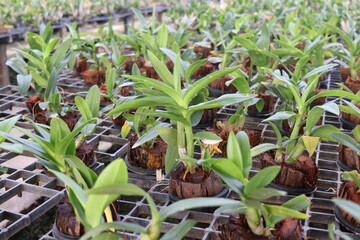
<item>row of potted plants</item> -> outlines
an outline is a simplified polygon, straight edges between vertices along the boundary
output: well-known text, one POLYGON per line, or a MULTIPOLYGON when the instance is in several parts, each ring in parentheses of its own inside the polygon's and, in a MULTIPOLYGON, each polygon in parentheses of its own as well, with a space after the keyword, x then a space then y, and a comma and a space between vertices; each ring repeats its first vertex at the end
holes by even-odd
MULTIPOLYGON (((45 166, 67 184, 69 200, 82 224, 88 230, 95 228, 93 235, 114 228, 143 233, 144 239, 158 239, 161 220, 168 216, 160 217, 156 210, 152 212, 154 223, 147 230, 116 224, 97 227, 104 211, 106 216, 110 214, 106 207, 117 198, 114 193, 147 195, 139 190, 131 192, 124 177, 120 182, 100 180, 80 161, 86 158, 74 156, 86 137, 93 133, 96 118, 105 113, 120 124, 122 137, 129 136, 129 149, 126 161, 129 167, 155 169, 164 168, 169 175, 169 197, 175 206, 183 206, 182 201, 193 207, 223 205, 218 212, 240 213, 240 217, 232 216, 223 230, 224 239, 250 239, 255 235, 266 238, 272 235, 284 239, 299 239, 301 234, 299 221, 283 217, 303 218, 307 217, 297 212, 310 204, 303 195, 315 191, 319 172, 314 157, 319 141, 337 141, 341 143, 341 163, 348 163, 349 169, 358 169, 359 143, 358 130, 360 97, 352 78, 358 78, 357 58, 359 45, 356 37, 350 38, 332 23, 323 24, 318 34, 303 41, 303 46, 297 44, 293 46, 287 40, 289 33, 282 35, 270 34, 269 25, 264 23, 256 33, 248 33, 238 36, 228 33, 225 40, 217 41, 213 33, 196 34, 187 26, 174 33, 168 25, 147 22, 138 10, 133 9, 143 26, 130 35, 114 34, 110 24, 107 32, 99 38, 91 40, 80 38, 75 25, 69 27, 72 38, 67 40, 51 39, 52 31, 49 24, 38 34, 28 34, 30 49, 18 50, 19 56, 9 60, 9 65, 18 72, 19 93, 38 95, 30 97, 27 105, 33 116, 35 133, 20 129, 37 144, 5 133, 0 134, 17 145, 4 149, 20 151, 19 145, 34 153, 45 166), (85 62, 85 67, 98 69, 93 85, 84 100, 80 95, 74 99, 74 103, 64 101, 56 84, 56 77, 66 65, 75 66, 75 72, 80 71, 85 55, 91 56, 85 62), (342 90, 317 90, 322 76, 336 67, 334 56, 341 56, 341 62, 348 61, 351 75, 342 90), (276 145, 270 144, 257 145, 261 139, 252 140, 256 133, 243 129, 247 114, 252 114, 272 126, 277 139, 276 145), (97 209, 97 223, 89 224, 86 214, 87 200, 86 194, 109 194, 113 197, 95 196, 105 200, 104 207, 97 209), (350 125, 354 139, 343 134, 341 130, 332 125, 322 125, 322 116, 325 111, 339 116, 355 125, 350 125), (271 206, 260 203, 267 197, 283 195, 284 191, 299 196, 281 206, 271 206), (225 197, 228 191, 223 186, 224 181, 232 191, 239 195, 241 202, 231 202, 223 199, 205 200, 182 200, 197 197, 225 197), (235 109, 235 114, 228 119, 213 126, 216 110, 228 105, 235 109), (249 174, 252 164, 252 157, 260 154, 262 170, 249 180, 249 174), (232 51, 237 48, 242 48, 244 61, 232 51), (195 126, 205 122, 210 123, 204 132, 195 126), (195 39, 204 37, 209 40, 199 44, 195 39), (325 97, 333 97, 342 102, 326 101, 325 97), (275 100, 280 103, 275 113, 273 108, 275 100), (338 37, 346 44, 337 43, 338 37), (104 188, 103 182, 112 186, 104 188), (290 229, 278 230, 291 225, 290 229), (281 232, 288 235, 280 237, 281 232), (272 188, 265 188, 269 183, 272 188)), ((353 200, 352 196, 359 193, 347 193, 357 187, 343 187, 345 192, 339 196, 353 200)), ((110 168, 105 176, 126 176, 123 174, 112 174, 110 168)), ((86 70, 81 74, 86 80, 86 70)), ((204 24, 199 18, 199 26, 204 24)), ((124 164, 120 159, 117 164, 124 164)))
MULTIPOLYGON (((74 0, 58 1, 50 0, 44 1, 34 0, 24 3, 23 1, 13 0, 10 2, 0 2, 1 13, 0 18, 0 33, 6 33, 9 29, 22 27, 35 28, 39 27, 41 24, 49 22, 53 24, 59 24, 62 20, 69 21, 67 20, 77 21, 98 16, 110 15, 127 10, 131 7, 142 8, 150 6, 148 5, 154 3, 154 1, 139 1, 135 0, 130 2, 122 0, 112 1, 96 1, 88 0, 82 1, 74 0)), ((164 4, 164 2, 155 2, 155 4, 164 4)))

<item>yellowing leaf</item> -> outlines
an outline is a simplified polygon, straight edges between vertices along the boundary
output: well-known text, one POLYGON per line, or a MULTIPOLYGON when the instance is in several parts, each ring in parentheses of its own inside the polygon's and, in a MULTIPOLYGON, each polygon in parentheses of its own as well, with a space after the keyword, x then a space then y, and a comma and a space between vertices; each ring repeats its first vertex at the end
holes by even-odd
POLYGON ((306 149, 309 153, 310 158, 311 157, 315 151, 318 145, 320 138, 318 137, 307 136, 303 136, 302 139, 304 143, 306 149))
POLYGON ((126 138, 128 135, 131 129, 131 127, 128 122, 129 121, 125 121, 125 122, 122 127, 121 130, 121 136, 122 138, 126 138))

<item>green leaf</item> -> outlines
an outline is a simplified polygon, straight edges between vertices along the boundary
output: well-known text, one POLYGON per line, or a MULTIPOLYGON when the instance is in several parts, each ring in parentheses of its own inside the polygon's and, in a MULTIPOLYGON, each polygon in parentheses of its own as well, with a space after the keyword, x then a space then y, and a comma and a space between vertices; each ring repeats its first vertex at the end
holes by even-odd
POLYGON ((0 149, 1 149, 11 152, 21 154, 23 153, 23 146, 20 144, 6 144, 0 143, 0 149))
POLYGON ((167 46, 168 38, 168 32, 167 28, 165 24, 162 24, 158 32, 157 41, 156 39, 157 45, 160 48, 165 48, 167 46))
POLYGON ((75 103, 82 116, 85 120, 86 121, 88 121, 93 118, 92 111, 91 113, 90 107, 87 103, 82 97, 78 96, 76 96, 74 100, 75 100, 75 103))
POLYGON ((221 77, 231 73, 240 67, 236 66, 234 67, 233 67, 218 71, 212 73, 200 79, 194 83, 187 89, 183 95, 185 103, 190 103, 190 102, 203 87, 221 77))
POLYGON ((321 73, 325 71, 327 71, 337 66, 337 64, 329 64, 325 65, 318 67, 311 71, 306 74, 302 79, 303 80, 304 80, 316 74, 321 73))
POLYGON ((286 112, 278 112, 276 113, 272 116, 262 121, 265 122, 280 120, 285 120, 290 118, 296 115, 294 112, 284 111, 286 112))
POLYGON ((50 169, 49 171, 50 171, 58 178, 65 183, 68 187, 72 189, 73 192, 77 198, 82 207, 86 207, 85 206, 86 203, 88 198, 83 189, 72 179, 66 175, 60 172, 55 171, 50 169))
POLYGON ((238 203, 234 204, 230 204, 224 205, 216 209, 215 213, 235 214, 245 214, 246 209, 247 207, 243 202, 239 201, 238 203))
POLYGON ((248 80, 246 79, 242 76, 238 77, 237 77, 232 80, 229 81, 231 84, 235 86, 240 93, 250 93, 250 88, 248 80))
POLYGON ((239 176, 241 180, 245 177, 243 175, 244 169, 243 162, 240 145, 242 144, 240 143, 239 143, 237 138, 233 131, 231 131, 228 138, 227 149, 227 158, 231 161, 237 166, 238 170, 242 172, 241 176, 239 176))
POLYGON ((58 75, 55 68, 53 68, 51 73, 50 77, 46 86, 45 95, 45 99, 43 100, 48 101, 51 97, 51 96, 57 93, 57 85, 56 87, 57 75, 58 75))
MULTIPOLYGON (((67 162, 70 170, 71 171, 78 175, 78 179, 84 183, 83 188, 87 189, 93 186, 97 178, 97 175, 89 168, 85 165, 85 163, 73 154, 74 155, 70 155, 64 156, 65 161, 67 162)), ((80 184, 80 182, 77 183, 80 184)))
POLYGON ((146 234, 146 228, 143 227, 137 224, 125 222, 113 222, 109 223, 103 223, 94 228, 90 229, 79 239, 83 240, 92 239, 92 237, 97 235, 97 234, 101 233, 110 229, 114 229, 124 231, 146 234))
POLYGON ((137 9, 132 7, 131 9, 135 15, 139 20, 144 27, 148 29, 149 29, 150 26, 146 21, 143 15, 140 10, 137 9))
POLYGON ((310 133, 313 128, 317 123, 321 117, 324 111, 324 109, 316 107, 313 107, 308 113, 306 120, 306 129, 305 134, 310 134, 310 133))
MULTIPOLYGON (((141 82, 148 85, 158 89, 170 97, 180 105, 183 101, 179 93, 177 92, 172 88, 173 84, 172 82, 171 83, 170 85, 166 83, 164 79, 163 78, 164 82, 162 82, 158 80, 153 79, 140 76, 135 76, 125 75, 122 77, 131 79, 135 81, 141 82)), ((171 77, 171 81, 172 81, 174 80, 171 77)))
POLYGON ((177 145, 168 145, 167 148, 165 158, 165 170, 166 174, 168 174, 174 169, 178 162, 177 161, 178 157, 179 158, 178 148, 177 145))
POLYGON ((316 126, 312 129, 311 136, 318 137, 319 137, 321 141, 335 141, 332 135, 332 133, 341 133, 341 131, 336 127, 332 125, 330 125, 326 124, 328 125, 316 126))
POLYGON ((355 183, 358 189, 360 186, 360 179, 358 178, 358 174, 357 170, 353 170, 351 171, 345 172, 341 174, 342 179, 344 179, 346 181, 350 181, 355 183))
POLYGON ((352 100, 357 100, 360 98, 355 95, 342 90, 328 90, 317 94, 306 101, 305 106, 309 106, 314 100, 323 97, 329 97, 329 96, 345 98, 352 100))
MULTIPOLYGON (((93 228, 97 226, 101 223, 102 216, 104 212, 104 210, 110 203, 114 201, 118 198, 118 194, 114 192, 114 193, 110 194, 98 195, 89 195, 85 208, 85 216, 89 223, 93 228)), ((105 187, 114 184, 123 183, 127 183, 128 179, 128 175, 127 168, 125 163, 121 158, 110 163, 102 172, 97 179, 93 188, 93 189, 97 189, 105 187)))
MULTIPOLYGON (((50 140, 51 144, 55 146, 63 140, 70 132, 70 130, 66 123, 61 119, 57 117, 53 118, 52 117, 50 124, 50 140)), ((64 153, 60 153, 64 155, 66 154, 64 153)), ((74 142, 74 140, 71 141, 74 142)))
POLYGON ((157 129, 162 128, 167 128, 171 126, 171 124, 167 123, 160 123, 150 129, 136 141, 132 147, 133 148, 135 148, 142 145, 143 144, 157 137, 158 135, 157 129))
POLYGON ((238 93, 234 94, 225 94, 217 98, 216 99, 190 106, 189 109, 192 112, 204 109, 219 108, 225 106, 231 105, 243 102, 254 98, 257 95, 251 94, 245 94, 238 93))
POLYGON ((214 144, 218 143, 222 141, 222 138, 215 134, 211 132, 206 131, 202 131, 194 134, 194 137, 199 138, 203 143, 208 144, 214 144))
MULTIPOLYGON (((14 127, 18 120, 19 120, 20 116, 15 116, 8 119, 4 120, 3 119, 0 123, 0 131, 7 133, 9 133, 14 127)), ((5 140, 5 138, 0 136, 0 143, 3 143, 5 140)))
POLYGON ((357 125, 351 132, 358 143, 359 141, 360 143, 360 125, 357 125))
POLYGON ((29 89, 31 83, 32 77, 33 76, 29 74, 27 75, 18 74, 17 77, 17 81, 19 88, 19 92, 21 96, 22 96, 26 95, 29 89))
POLYGON ((181 200, 172 204, 165 208, 161 209, 160 214, 160 221, 163 221, 170 216, 177 212, 195 208, 208 207, 215 207, 224 205, 229 204, 238 204, 238 201, 229 199, 219 198, 209 197, 203 198, 205 197, 200 197, 198 198, 194 198, 181 200))
POLYGON ((250 199, 259 200, 265 200, 271 197, 278 196, 286 195, 286 192, 281 191, 270 188, 258 188, 257 190, 251 191, 247 197, 250 199))
POLYGON ((213 159, 199 160, 198 163, 201 164, 208 164, 212 165, 212 169, 219 175, 223 178, 224 177, 220 174, 222 173, 226 174, 232 178, 237 180, 242 183, 244 182, 243 174, 241 169, 231 160, 227 158, 211 158, 213 159))
POLYGON ((332 133, 330 134, 332 138, 333 138, 338 142, 344 145, 354 151, 359 155, 360 155, 360 144, 355 140, 351 137, 341 132, 337 133, 332 133))
MULTIPOLYGON (((148 57, 154 68, 157 73, 163 81, 171 86, 174 86, 174 78, 173 76, 168 69, 165 63, 161 61, 150 51, 148 51, 148 57)), ((132 79, 135 80, 137 79, 132 79)), ((162 90, 161 88, 160 90, 162 90)))
POLYGON ((303 213, 281 206, 269 205, 265 205, 266 210, 272 215, 274 216, 285 217, 290 217, 300 219, 305 219, 309 218, 309 216, 303 213))
POLYGON ((43 54, 45 55, 43 57, 44 59, 48 57, 55 47, 60 40, 60 38, 56 38, 54 39, 48 44, 46 46, 43 54))
POLYGON ((143 190, 137 186, 133 184, 127 183, 118 183, 116 184, 109 184, 105 186, 97 188, 93 188, 87 191, 87 195, 92 195, 115 194, 119 195, 132 196, 136 195, 137 196, 141 196, 145 197, 150 207, 152 218, 156 222, 159 218, 159 214, 157 210, 156 206, 151 197, 143 190))
POLYGON ((244 191, 245 194, 248 195, 257 189, 265 187, 275 179, 280 171, 281 167, 279 166, 272 166, 263 169, 256 174, 255 175, 245 186, 244 191))
POLYGON ((176 103, 174 103, 173 99, 167 96, 148 96, 150 97, 146 97, 138 98, 129 102, 124 103, 119 105, 109 112, 109 113, 105 115, 108 116, 120 113, 128 110, 146 106, 175 106, 176 103))
POLYGON ((272 150, 272 149, 276 149, 279 147, 276 145, 268 143, 263 143, 265 144, 261 144, 256 146, 252 148, 251 149, 251 156, 252 158, 266 152, 272 150))
POLYGON ((241 131, 236 134, 237 143, 239 144, 241 156, 242 166, 242 170, 244 178, 248 179, 252 164, 252 160, 250 148, 250 144, 248 136, 244 131, 241 131))
POLYGON ((52 68, 57 69, 57 73, 58 72, 62 70, 61 67, 59 70, 59 68, 61 61, 63 61, 69 50, 72 44, 72 38, 69 38, 69 39, 63 42, 57 49, 51 57, 50 62, 50 66, 52 66, 52 68))
POLYGON ((262 26, 260 38, 258 40, 256 44, 259 48, 259 49, 267 51, 269 50, 270 42, 270 33, 266 23, 264 22, 262 26))
POLYGON ((205 59, 202 59, 200 60, 199 60, 191 64, 190 65, 190 66, 186 68, 184 75, 184 80, 187 82, 189 82, 194 73, 209 60, 205 59))
POLYGON ((353 217, 358 221, 360 221, 360 205, 355 203, 355 202, 343 199, 337 198, 333 199, 332 200, 336 205, 349 214, 353 217))
POLYGON ((180 65, 180 61, 181 61, 180 57, 180 53, 178 53, 176 59, 174 63, 173 78, 174 76, 173 82, 175 91, 179 93, 181 93, 181 80, 180 65))
POLYGON ((177 133, 176 129, 172 128, 157 128, 156 130, 160 136, 167 144, 168 145, 173 146, 177 146, 177 133))
POLYGON ((190 219, 182 222, 171 229, 165 234, 159 239, 161 240, 181 240, 192 227, 194 227, 197 222, 194 220, 190 219))
POLYGON ((95 85, 91 87, 88 92, 85 99, 88 106, 92 115, 92 117, 97 117, 99 116, 100 98, 100 91, 97 85, 95 85))

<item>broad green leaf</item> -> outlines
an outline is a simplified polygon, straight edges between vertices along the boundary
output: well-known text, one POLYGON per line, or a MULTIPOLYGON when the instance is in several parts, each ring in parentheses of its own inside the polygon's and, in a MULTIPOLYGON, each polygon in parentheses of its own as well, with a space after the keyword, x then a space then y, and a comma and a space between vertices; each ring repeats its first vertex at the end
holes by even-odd
POLYGON ((64 156, 65 161, 67 162, 69 167, 70 171, 76 171, 75 175, 76 174, 78 174, 78 179, 79 179, 84 182, 83 189, 87 189, 93 186, 97 178, 97 176, 94 171, 93 171, 88 167, 85 164, 85 163, 73 154, 73 155, 64 156))
POLYGON ((222 141, 222 138, 221 138, 217 135, 211 132, 206 131, 202 131, 194 134, 194 137, 198 138, 205 144, 214 144, 218 143, 222 141))
POLYGON ((269 205, 265 205, 265 207, 270 214, 274 216, 289 217, 300 219, 305 219, 309 218, 309 216, 305 214, 288 208, 281 206, 269 205))
POLYGON ((0 143, 0 149, 6 150, 7 151, 16 153, 21 154, 23 153, 23 145, 19 144, 12 144, 0 143))
POLYGON ((100 98, 100 91, 97 85, 95 85, 91 87, 88 92, 85 99, 87 104, 88 105, 92 115, 92 117, 97 117, 99 116, 100 98))
POLYGON ((32 77, 33 76, 29 74, 27 75, 18 74, 17 77, 17 81, 19 88, 19 92, 21 96, 22 96, 26 95, 29 89, 31 83, 32 77))
POLYGON ((36 84, 43 88, 46 88, 48 84, 47 80, 45 79, 41 76, 35 72, 33 71, 31 71, 31 74, 32 78, 36 84))
MULTIPOLYGON (((101 223, 102 215, 103 217, 104 210, 111 202, 115 201, 118 197, 117 192, 112 194, 96 195, 89 195, 85 208, 85 216, 89 223, 93 228, 97 226, 101 223)), ((97 179, 94 186, 93 185, 93 189, 98 189, 113 184, 123 183, 127 183, 128 179, 128 175, 127 168, 125 163, 121 158, 110 163, 102 172, 97 179)))
POLYGON ((87 103, 82 97, 78 96, 76 96, 74 100, 76 105, 82 116, 85 120, 86 121, 88 121, 93 118, 92 111, 91 113, 90 107, 87 103))
POLYGON ((165 158, 165 170, 166 174, 168 174, 174 169, 178 162, 177 159, 179 158, 179 154, 177 145, 168 145, 167 148, 165 158))
POLYGON ((173 83, 167 84, 164 79, 164 82, 162 82, 158 80, 153 79, 140 76, 136 76, 124 75, 123 77, 131 79, 135 81, 141 82, 148 85, 160 90, 161 91, 170 97, 180 105, 181 105, 183 101, 179 93, 174 90, 173 87, 173 83))
MULTIPOLYGON (((66 123, 61 119, 56 117, 54 119, 53 117, 50 123, 50 141, 55 147, 56 149, 56 145, 62 141, 70 132, 70 130, 66 123)), ((65 152, 60 154, 64 154, 65 156, 65 152)), ((74 140, 71 141, 74 142, 74 140)))
POLYGON ((324 109, 317 107, 313 107, 308 113, 306 120, 306 129, 305 134, 309 135, 314 126, 315 126, 321 117, 324 111, 324 109))
POLYGON ((131 9, 135 15, 139 20, 144 27, 148 29, 149 29, 150 26, 146 21, 143 15, 140 10, 137 9, 132 7, 131 9))
POLYGON ((353 217, 358 221, 360 221, 360 205, 355 203, 355 202, 339 198, 336 198, 332 200, 336 205, 349 214, 353 217))
POLYGON ((155 204, 151 197, 143 190, 137 186, 133 184, 127 183, 117 183, 115 184, 108 184, 108 185, 97 188, 93 188, 87 191, 88 196, 89 195, 104 195, 112 194, 130 196, 141 196, 145 197, 149 205, 151 212, 152 218, 154 221, 158 221, 159 217, 159 213, 158 212, 155 204))
POLYGON ((177 144, 177 133, 176 129, 172 128, 157 128, 156 130, 160 136, 167 144, 167 145, 176 146, 177 144))
POLYGON ((257 95, 251 94, 244 94, 239 93, 235 94, 225 94, 217 98, 216 99, 190 106, 189 109, 192 112, 200 110, 205 109, 217 108, 225 106, 232 105, 246 101, 251 99, 255 97, 257 95))
POLYGON ((336 127, 332 125, 330 125, 326 124, 328 125, 317 126, 313 127, 311 134, 311 136, 318 137, 319 137, 321 141, 335 141, 335 140, 332 135, 334 133, 341 133, 341 131, 336 127))
MULTIPOLYGON (((239 143, 237 138, 233 131, 231 131, 228 138, 227 149, 227 158, 234 163, 237 167, 239 171, 244 172, 244 165, 242 157, 240 145, 242 143, 239 143)), ((242 180, 244 176, 241 173, 241 179, 238 180, 242 180)))
POLYGON ((162 24, 158 32, 157 40, 156 41, 159 48, 163 48, 167 47, 168 37, 168 32, 167 28, 165 24, 162 24))
MULTIPOLYGON (((162 80, 169 85, 174 87, 174 78, 170 71, 168 69, 165 63, 161 61, 150 51, 148 51, 148 55, 149 59, 153 66, 155 70, 162 80)), ((135 80, 137 79, 132 79, 135 80)), ((157 79, 156 81, 158 81, 157 79)), ((161 88, 160 90, 162 90, 161 88)))
POLYGON ((167 128, 171 126, 171 124, 167 123, 160 123, 150 129, 136 141, 132 147, 133 148, 135 148, 142 145, 143 144, 157 137, 158 135, 157 129, 162 128, 167 128))
POLYGON ((351 137, 341 132, 337 133, 332 133, 330 134, 332 138, 333 138, 338 142, 344 145, 354 151, 359 155, 360 155, 360 144, 355 140, 351 137))
POLYGON ((200 60, 199 60, 191 64, 186 69, 184 74, 184 78, 186 82, 189 82, 194 73, 209 60, 205 59, 202 59, 200 60))
POLYGON ((245 214, 246 209, 246 205, 242 202, 240 201, 237 203, 224 205, 216 209, 215 213, 235 214, 245 214))
POLYGON ((286 195, 286 192, 281 191, 270 188, 258 188, 257 190, 251 191, 247 197, 250 199, 261 200, 265 200, 271 197, 278 196, 286 195))
POLYGON ((218 71, 212 73, 200 79, 194 83, 187 89, 183 95, 184 99, 184 102, 188 104, 196 95, 200 90, 208 84, 217 79, 221 77, 231 73, 240 67, 236 66, 234 67, 233 67, 218 71))
POLYGON ((276 149, 279 147, 276 145, 268 143, 263 143, 265 144, 261 144, 256 146, 252 148, 251 149, 251 156, 252 158, 266 152, 272 150, 272 149, 276 149))
POLYGON ((283 112, 278 112, 273 115, 274 116, 269 117, 262 121, 265 122, 280 120, 285 120, 295 116, 296 114, 294 112, 290 112, 287 111, 283 112))
POLYGON ((236 136, 237 142, 240 148, 241 157, 242 163, 242 170, 244 178, 248 179, 252 164, 252 159, 250 149, 250 144, 248 135, 243 131, 241 131, 236 134, 236 136))
POLYGON ((199 160, 198 163, 201 164, 208 164, 212 165, 212 169, 221 176, 219 173, 224 173, 233 178, 243 183, 244 181, 242 170, 231 160, 227 158, 211 158, 213 159, 199 160))
POLYGON ((263 188, 265 187, 275 179, 280 171, 280 166, 272 166, 263 169, 256 174, 255 175, 245 186, 244 191, 245 194, 248 195, 252 192, 256 190, 256 189, 263 188))
POLYGON ((51 96, 57 93, 57 85, 56 87, 57 75, 58 75, 55 68, 53 68, 51 73, 50 77, 46 86, 45 95, 45 99, 43 100, 48 101, 51 97, 51 96))
POLYGON ((44 59, 48 57, 55 47, 60 40, 60 38, 57 38, 53 39, 50 43, 46 45, 44 52, 44 59))
POLYGON ((176 104, 173 100, 173 99, 167 96, 148 96, 150 97, 146 97, 138 98, 129 102, 124 103, 119 105, 109 112, 106 116, 108 116, 120 113, 128 110, 146 106, 177 106, 174 104, 176 104))
POLYGON ((177 212, 195 208, 208 207, 216 207, 228 204, 238 204, 238 201, 233 200, 229 199, 219 198, 209 197, 203 198, 205 197, 201 197, 197 198, 194 198, 181 200, 172 204, 165 208, 161 209, 160 214, 160 220, 163 221, 165 220, 172 215, 177 212))
MULTIPOLYGON (((9 133, 14 127, 18 120, 19 120, 20 116, 15 116, 8 119, 4 120, 3 119, 0 123, 0 131, 7 133, 9 133)), ((5 140, 5 138, 0 136, 0 143, 3 143, 5 140)))

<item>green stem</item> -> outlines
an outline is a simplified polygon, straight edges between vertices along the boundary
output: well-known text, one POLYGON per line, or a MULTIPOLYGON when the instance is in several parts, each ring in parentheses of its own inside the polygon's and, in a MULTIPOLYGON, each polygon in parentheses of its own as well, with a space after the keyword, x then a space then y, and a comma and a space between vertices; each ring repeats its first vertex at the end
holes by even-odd
POLYGON ((194 147, 193 134, 191 124, 185 126, 186 143, 186 155, 191 158, 195 157, 194 156, 194 147))
POLYGON ((178 122, 177 125, 177 142, 179 154, 180 158, 186 157, 184 155, 185 149, 186 143, 185 145, 184 126, 183 124, 178 122))

